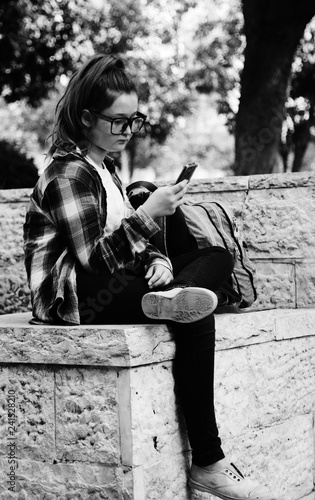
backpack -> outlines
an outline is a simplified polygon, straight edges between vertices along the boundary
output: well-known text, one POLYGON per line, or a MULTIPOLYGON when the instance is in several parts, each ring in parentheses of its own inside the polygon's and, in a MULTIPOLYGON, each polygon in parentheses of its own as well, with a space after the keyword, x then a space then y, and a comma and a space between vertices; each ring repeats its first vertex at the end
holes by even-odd
MULTIPOLYGON (((227 207, 221 203, 213 200, 207 202, 182 204, 178 209, 183 213, 188 230, 194 237, 197 243, 198 248, 205 248, 211 246, 219 246, 227 249, 234 258, 235 263, 231 278, 224 284, 220 290, 226 295, 228 300, 222 305, 238 305, 239 308, 245 308, 251 306, 257 298, 256 285, 256 274, 255 269, 247 254, 247 246, 244 240, 240 236, 238 227, 235 218, 227 207)), ((142 204, 153 191, 158 188, 153 184, 143 181, 139 181, 127 187, 127 195, 131 204, 135 209, 142 204)), ((160 217, 156 220, 162 231, 153 236, 150 240, 161 252, 167 255, 166 232, 166 224, 165 217, 160 217)))
POLYGON ((229 293, 231 287, 227 289, 227 293, 229 300, 229 304, 234 303, 238 303, 239 308, 245 308, 251 306, 257 298, 256 286, 255 282, 256 278, 256 274, 255 269, 247 254, 247 245, 240 236, 236 220, 228 208, 221 203, 216 201, 205 202, 181 205, 181 209, 185 217, 186 223, 190 232, 195 237, 199 249, 214 245, 223 247, 227 249, 235 259, 235 263, 231 279, 232 290, 237 293, 229 293))

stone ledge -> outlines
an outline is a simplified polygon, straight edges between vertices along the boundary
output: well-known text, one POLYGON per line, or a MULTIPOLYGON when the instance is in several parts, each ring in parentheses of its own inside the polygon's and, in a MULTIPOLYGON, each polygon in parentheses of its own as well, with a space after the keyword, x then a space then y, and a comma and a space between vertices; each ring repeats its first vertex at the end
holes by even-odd
MULTIPOLYGON (((176 405, 172 367, 174 348, 171 331, 164 325, 104 325, 68 327, 29 325, 30 313, 0 316, 0 331, 3 351, 0 355, 0 385, 3 396, 14 390, 16 417, 16 439, 18 443, 16 482, 20 497, 40 500, 45 497, 94 499, 109 498, 113 500, 210 500, 209 495, 193 493, 187 488, 187 474, 190 458, 189 447, 180 409, 176 405)), ((281 500, 312 499, 314 460, 314 428, 315 334, 314 329, 315 309, 279 309, 216 315, 217 341, 215 405, 223 446, 228 457, 250 476, 270 486, 281 500)), ((4 476, 9 471, 5 448, 0 448, 0 497, 4 500, 11 498, 4 476)), ((8 414, 5 401, 3 397, 0 406, 0 442, 8 443, 8 414)))
POLYGON ((30 196, 33 190, 33 188, 18 188, 16 189, 1 189, 0 192, 0 203, 18 203, 22 202, 27 203, 29 202, 30 196))
POLYGON ((31 313, 18 313, 0 316, 0 334, 3 344, 3 348, 0 354, 0 363, 18 363, 70 365, 81 365, 111 367, 127 367, 153 363, 174 358, 174 347, 171 341, 171 335, 166 325, 97 325, 85 326, 32 325, 27 322, 31 319, 31 313), (163 345, 163 349, 159 346, 163 345))
MULTIPOLYGON (((2 341, 2 349, 0 355, 0 363, 17 363, 120 367, 134 367, 174 359, 175 349, 171 330, 165 324, 151 325, 107 325, 73 326, 30 325, 31 313, 18 313, 0 316, 0 333, 2 341)), ((314 336, 315 309, 273 309, 264 311, 249 311, 236 314, 227 313, 216 315, 217 343, 218 351, 274 341, 306 336, 314 336)))
POLYGON ((315 309, 274 309, 259 311, 250 311, 237 314, 224 314, 216 316, 216 338, 217 350, 223 350, 275 341, 307 336, 315 336, 315 331, 313 326, 315 323, 315 309))
MULTIPOLYGON (((296 172, 298 173, 274 174, 265 174, 249 176, 239 176, 212 178, 194 179, 190 182, 188 192, 192 194, 197 193, 228 192, 243 191, 262 189, 280 188, 307 187, 315 185, 315 176, 313 172, 296 172)), ((31 194, 33 190, 32 188, 20 188, 18 189, 0 189, 0 203, 28 203, 31 194)), ((156 183, 158 186, 168 184, 170 182, 160 181, 156 183)))

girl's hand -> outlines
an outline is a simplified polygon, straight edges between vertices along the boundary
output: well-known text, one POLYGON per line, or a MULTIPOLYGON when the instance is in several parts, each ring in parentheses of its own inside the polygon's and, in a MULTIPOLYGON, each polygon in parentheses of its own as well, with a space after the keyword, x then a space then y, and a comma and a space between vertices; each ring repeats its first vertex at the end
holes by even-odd
POLYGON ((158 263, 154 264, 154 262, 148 269, 145 277, 148 281, 149 288, 154 288, 169 284, 173 279, 173 275, 171 271, 163 265, 158 263))
POLYGON ((145 211, 153 218, 161 216, 172 215, 175 211, 178 206, 182 205, 184 201, 183 198, 187 190, 188 181, 184 180, 179 183, 171 186, 167 186, 156 189, 142 206, 145 211))

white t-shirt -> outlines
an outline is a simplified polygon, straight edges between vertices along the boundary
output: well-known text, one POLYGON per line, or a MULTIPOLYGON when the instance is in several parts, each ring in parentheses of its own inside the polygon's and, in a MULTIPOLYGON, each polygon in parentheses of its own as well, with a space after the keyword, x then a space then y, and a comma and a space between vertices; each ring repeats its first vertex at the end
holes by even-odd
MULTIPOLYGON (((120 191, 114 182, 110 173, 104 165, 104 168, 100 168, 89 156, 86 156, 87 160, 95 167, 100 176, 107 195, 107 216, 105 228, 105 235, 108 236, 121 225, 122 219, 131 215, 132 209, 127 207, 120 191)), ((160 261, 163 265, 168 264, 167 266, 172 273, 172 266, 170 260, 161 256, 162 258, 156 257, 151 263, 151 265, 160 261)), ((137 210, 140 213, 144 211, 141 205, 137 210)), ((143 245, 143 241, 137 243, 143 245)))
POLYGON ((117 229, 121 224, 122 219, 127 216, 127 208, 125 202, 119 189, 114 182, 111 174, 106 167, 102 168, 98 167, 94 161, 89 157, 87 156, 88 161, 95 167, 97 171, 100 176, 107 195, 107 216, 105 228, 105 235, 107 236, 117 229))

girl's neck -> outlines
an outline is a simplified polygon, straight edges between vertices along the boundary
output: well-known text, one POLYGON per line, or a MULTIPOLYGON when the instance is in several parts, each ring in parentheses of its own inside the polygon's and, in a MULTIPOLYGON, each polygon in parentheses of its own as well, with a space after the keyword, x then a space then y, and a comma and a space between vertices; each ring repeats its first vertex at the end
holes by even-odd
POLYGON ((103 162, 106 155, 104 152, 105 151, 100 152, 92 150, 90 150, 87 156, 100 168, 104 168, 103 166, 103 162))

